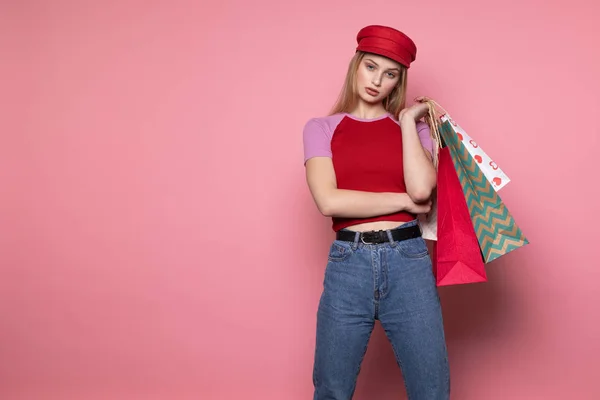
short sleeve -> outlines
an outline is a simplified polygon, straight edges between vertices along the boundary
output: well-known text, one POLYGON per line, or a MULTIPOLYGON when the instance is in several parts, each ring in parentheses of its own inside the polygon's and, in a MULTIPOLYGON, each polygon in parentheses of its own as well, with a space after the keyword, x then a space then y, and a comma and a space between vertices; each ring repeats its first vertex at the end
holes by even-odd
POLYGON ((331 135, 318 118, 313 118, 306 123, 303 130, 304 161, 304 164, 310 158, 319 156, 332 157, 331 146, 331 135))
POLYGON ((432 156, 433 154, 433 140, 431 137, 430 129, 428 124, 422 121, 418 121, 416 124, 417 131, 422 145, 432 156))

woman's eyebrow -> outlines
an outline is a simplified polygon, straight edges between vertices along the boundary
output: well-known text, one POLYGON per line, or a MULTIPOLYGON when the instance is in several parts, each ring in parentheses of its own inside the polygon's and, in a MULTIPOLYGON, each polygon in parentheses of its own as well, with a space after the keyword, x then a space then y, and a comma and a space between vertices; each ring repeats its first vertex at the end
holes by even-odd
MULTIPOLYGON (((365 58, 365 60, 367 60, 371 62, 377 66, 379 66, 376 62, 369 58, 365 58)), ((394 68, 390 68, 387 70, 395 70, 399 72, 400 70, 399 68, 395 67, 394 68)))

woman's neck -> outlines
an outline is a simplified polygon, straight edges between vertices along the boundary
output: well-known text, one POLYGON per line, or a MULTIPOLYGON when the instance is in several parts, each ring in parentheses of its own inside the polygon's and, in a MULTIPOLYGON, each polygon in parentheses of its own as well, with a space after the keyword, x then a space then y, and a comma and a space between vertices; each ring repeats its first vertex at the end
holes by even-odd
POLYGON ((375 119, 390 113, 386 110, 381 103, 375 105, 367 104, 363 102, 358 102, 357 106, 349 113, 355 116, 362 119, 375 119))

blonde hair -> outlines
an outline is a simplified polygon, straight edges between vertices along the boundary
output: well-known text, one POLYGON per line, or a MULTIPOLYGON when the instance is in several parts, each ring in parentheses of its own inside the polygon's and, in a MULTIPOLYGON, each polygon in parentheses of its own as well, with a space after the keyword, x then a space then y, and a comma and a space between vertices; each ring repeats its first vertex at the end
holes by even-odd
MULTIPOLYGON (((356 77, 358 69, 364 57, 367 53, 358 50, 351 60, 349 64, 343 87, 337 100, 329 115, 340 113, 348 113, 354 110, 358 101, 358 97, 356 87, 356 77)), ((407 69, 402 65, 400 65, 400 75, 396 85, 390 94, 383 102, 384 108, 398 120, 400 112, 406 106, 407 73, 407 69)))

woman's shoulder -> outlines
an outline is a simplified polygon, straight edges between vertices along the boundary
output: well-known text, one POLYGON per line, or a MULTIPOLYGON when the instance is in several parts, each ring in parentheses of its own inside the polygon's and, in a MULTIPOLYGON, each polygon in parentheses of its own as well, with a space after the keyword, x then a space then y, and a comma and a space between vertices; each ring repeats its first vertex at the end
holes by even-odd
POLYGON ((321 116, 315 116, 308 119, 305 124, 304 128, 305 132, 319 131, 328 135, 332 135, 338 125, 344 117, 345 113, 338 113, 329 115, 321 116))
POLYGON ((334 123, 338 123, 343 119, 346 114, 344 113, 337 113, 333 114, 320 116, 314 116, 309 118, 307 122, 308 123, 329 124, 334 123))
POLYGON ((332 115, 314 117, 310 118, 305 124, 303 132, 304 154, 304 162, 306 163, 308 159, 318 156, 331 157, 331 140, 338 124, 343 118, 344 114, 334 114, 332 115))

